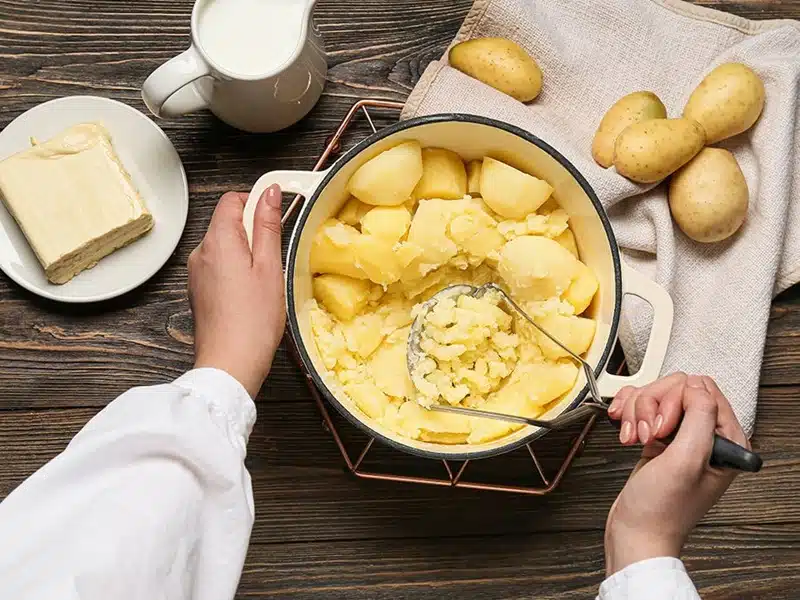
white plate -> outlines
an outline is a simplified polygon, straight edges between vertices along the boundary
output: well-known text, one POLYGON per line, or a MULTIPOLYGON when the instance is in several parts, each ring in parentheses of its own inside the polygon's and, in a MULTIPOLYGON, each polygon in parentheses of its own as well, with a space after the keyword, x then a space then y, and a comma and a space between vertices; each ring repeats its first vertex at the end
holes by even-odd
POLYGON ((146 281, 159 270, 171 255, 180 240, 188 214, 188 186, 184 169, 176 150, 163 131, 150 119, 135 109, 117 101, 99 97, 72 96, 46 102, 20 115, 0 133, 0 160, 30 147, 30 137, 45 141, 73 125, 84 122, 101 122, 110 132, 114 148, 143 198, 155 221, 153 229, 142 238, 102 259, 94 268, 82 272, 66 284, 58 285, 49 283, 39 262, 13 218, 0 201, 0 268, 18 284, 36 294, 53 300, 77 303, 100 301, 121 295, 146 281))

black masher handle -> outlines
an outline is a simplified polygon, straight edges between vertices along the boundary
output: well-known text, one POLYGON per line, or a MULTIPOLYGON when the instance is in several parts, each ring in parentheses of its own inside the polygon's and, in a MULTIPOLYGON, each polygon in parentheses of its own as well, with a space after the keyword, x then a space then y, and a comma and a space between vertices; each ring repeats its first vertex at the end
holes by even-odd
MULTIPOLYGON (((712 467, 733 469, 748 472, 759 472, 763 463, 762 458, 756 453, 749 450, 727 438, 715 434, 713 444, 712 452, 709 463, 712 467)), ((621 421, 609 417, 610 422, 618 431, 621 426, 621 421)), ((667 444, 673 441, 675 433, 658 440, 667 444)))

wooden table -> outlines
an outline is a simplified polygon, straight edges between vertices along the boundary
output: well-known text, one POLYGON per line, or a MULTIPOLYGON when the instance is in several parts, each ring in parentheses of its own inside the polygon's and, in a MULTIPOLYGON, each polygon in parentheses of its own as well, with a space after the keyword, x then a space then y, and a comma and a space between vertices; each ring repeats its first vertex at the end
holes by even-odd
MULTIPOLYGON (((603 576, 603 528, 607 512, 636 458, 636 451, 620 449, 605 426, 599 428, 559 489, 549 496, 536 498, 364 481, 349 477, 295 366, 283 349, 258 400, 259 417, 246 460, 252 474, 257 516, 238 597, 273 598, 592 598, 603 576)), ((317 14, 331 57, 326 95, 307 119, 287 131, 263 137, 236 132, 203 113, 162 124, 184 161, 191 184, 191 214, 181 244, 166 266, 145 285, 121 298, 97 306, 71 307, 40 300, 0 275, 0 499, 62 449, 89 418, 129 386, 167 382, 192 366, 192 323, 185 292, 187 256, 205 230, 217 198, 229 189, 246 190, 261 173, 275 168, 311 168, 327 136, 353 102, 366 96, 403 100, 428 62, 441 54, 468 10, 470 0, 320 0, 317 14)), ((800 445, 795 434, 800 411, 800 291, 791 290, 775 300, 764 362, 755 445, 767 461, 758 477, 741 477, 693 535, 684 557, 705 598, 798 598, 800 581, 800 445)), ((191 0, 0 0, 0 127, 38 103, 63 95, 90 94, 114 97, 144 111, 138 89, 153 68, 188 46, 191 0)), ((800 0, 748 0, 734 3, 708 0, 701 3, 753 18, 800 18, 800 0)), ((398 455, 379 451, 374 459, 387 466, 398 455)), ((397 117, 386 113, 383 124, 397 117)))

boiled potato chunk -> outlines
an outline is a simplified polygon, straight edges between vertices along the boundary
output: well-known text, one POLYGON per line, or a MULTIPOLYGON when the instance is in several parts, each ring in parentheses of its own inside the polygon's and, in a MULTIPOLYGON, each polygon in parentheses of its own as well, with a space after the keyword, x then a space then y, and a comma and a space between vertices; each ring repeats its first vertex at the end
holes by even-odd
POLYGON ((548 215, 552 213, 561 208, 555 198, 551 196, 548 200, 543 203, 537 210, 537 214, 548 215))
POLYGON ((470 418, 460 415, 442 413, 426 410, 414 401, 404 403, 399 409, 398 418, 402 428, 412 437, 432 442, 447 444, 465 443, 471 430, 470 418))
POLYGON ((407 329, 404 339, 393 341, 387 338, 371 357, 367 367, 368 371, 377 385, 385 394, 397 398, 410 398, 414 396, 414 387, 408 371, 406 347, 407 329))
POLYGON ((538 301, 561 296, 570 286, 579 271, 581 263, 567 250, 554 240, 541 236, 520 236, 508 242, 501 251, 497 272, 509 287, 513 297, 520 300, 538 301))
POLYGON ((522 102, 527 102, 536 98, 542 89, 542 72, 535 60, 521 47, 513 41, 503 38, 478 38, 456 44, 449 52, 448 59, 452 67, 522 102))
POLYGON ((418 141, 407 141, 385 151, 361 165, 348 181, 347 188, 350 193, 364 203, 377 206, 396 206, 407 202, 423 174, 422 151, 418 141))
POLYGON ((733 154, 727 150, 719 148, 705 148, 690 162, 671 178, 669 190, 669 203, 673 218, 684 233, 693 240, 705 243, 717 242, 731 237, 742 225, 748 212, 749 192, 746 180, 733 154))
POLYGON ((361 235, 356 229, 335 219, 327 219, 314 236, 310 253, 310 268, 313 273, 334 273, 358 279, 367 279, 367 275, 357 264, 357 257, 355 253, 355 244, 361 235))
POLYGON ((576 275, 572 282, 562 297, 573 306, 576 315, 582 314, 590 305, 599 287, 599 283, 597 278, 592 269, 579 261, 576 273, 576 275))
POLYGON ((359 227, 363 216, 368 212, 373 209, 373 206, 364 203, 352 196, 345 204, 340 211, 337 218, 342 222, 353 227, 359 227))
POLYGON ((361 218, 361 229, 362 233, 372 235, 379 238, 387 240, 393 243, 399 241, 407 232, 411 222, 411 215, 405 206, 384 206, 374 207, 361 218))
POLYGON ((323 306, 328 311, 342 321, 349 321, 359 313, 366 305, 370 296, 372 285, 367 281, 336 274, 324 274, 315 277, 312 284, 314 296, 323 306))
POLYGON ((485 156, 482 167, 480 182, 481 195, 484 201, 492 211, 508 219, 522 219, 534 212, 551 196, 553 189, 547 182, 532 176, 502 162, 485 156))
POLYGON ((467 193, 473 196, 480 196, 480 180, 483 161, 481 160, 473 160, 468 163, 466 168, 467 174, 467 193))
POLYGON ((395 252, 393 243, 373 235, 361 234, 353 243, 354 248, 353 252, 358 266, 372 282, 385 286, 395 282, 399 279, 404 267, 395 252))
POLYGON ((723 63, 710 72, 692 93, 683 111, 683 116, 698 122, 705 131, 708 144, 712 144, 743 132, 752 127, 761 114, 765 99, 765 89, 762 81, 752 69, 741 63, 723 63))
POLYGON ((592 156, 597 163, 606 168, 611 166, 613 162, 615 141, 620 133, 627 127, 632 124, 651 119, 667 117, 666 109, 662 102, 654 93, 647 91, 640 91, 626 95, 616 102, 602 118, 592 144, 592 156))
POLYGON ((508 383, 497 395, 508 398, 507 402, 520 400, 512 400, 513 396, 519 396, 525 399, 531 410, 540 409, 571 390, 577 379, 579 370, 574 361, 554 362, 518 364, 508 383))
MULTIPOLYGON (((584 354, 590 347, 595 334, 596 324, 594 320, 581 317, 555 314, 549 314, 541 318, 536 319, 537 324, 574 353, 580 355, 584 354)), ((537 342, 545 357, 549 359, 556 359, 570 356, 567 352, 554 343, 543 334, 536 329, 535 334, 537 342)))
POLYGON ((346 385, 344 389, 347 394, 355 403, 357 407, 369 417, 375 419, 380 419, 383 415, 389 405, 389 399, 374 383, 367 381, 346 385))
MULTIPOLYGON (((410 279, 421 277, 431 270, 443 264, 456 255, 459 247, 448 237, 448 226, 452 216, 452 210, 455 204, 451 205, 451 201, 433 200, 424 200, 420 202, 411 224, 407 240, 421 248, 422 252, 417 261, 422 268, 422 271, 409 274, 410 279)), ((412 263, 412 267, 416 268, 416 264, 412 263)))
POLYGON ((573 233, 570 229, 566 229, 565 231, 553 239, 561 245, 577 258, 579 258, 579 254, 575 238, 573 233))
POLYGON ((630 125, 619 134, 615 143, 614 158, 614 165, 620 174, 634 181, 642 183, 655 183, 667 177, 689 161, 702 149, 706 141, 705 133, 702 126, 694 120, 683 118, 675 119, 653 119, 630 125))
POLYGON ((461 199, 467 192, 467 174, 463 162, 457 153, 441 148, 423 148, 422 152, 423 174, 413 192, 413 196, 416 200, 433 198, 444 199, 461 199))
POLYGON ((497 230, 495 221, 485 211, 471 206, 468 212, 454 216, 449 225, 450 238, 458 244, 466 254, 475 259, 483 259, 501 248, 505 242, 503 235, 497 230))
POLYGON ((343 324, 343 331, 348 350, 356 354, 362 358, 367 358, 377 349, 383 340, 384 336, 382 328, 382 320, 379 315, 372 313, 368 313, 357 317, 351 321, 343 324))

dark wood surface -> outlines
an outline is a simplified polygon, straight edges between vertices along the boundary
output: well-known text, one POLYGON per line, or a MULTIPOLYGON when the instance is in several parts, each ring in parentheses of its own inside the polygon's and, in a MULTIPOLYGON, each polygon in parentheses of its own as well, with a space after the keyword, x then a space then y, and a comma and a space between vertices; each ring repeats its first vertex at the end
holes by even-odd
MULTIPOLYGON (((251 439, 247 464, 252 473, 257 517, 239 598, 592 598, 603 574, 602 541, 606 513, 636 458, 636 451, 619 448, 610 429, 600 426, 556 493, 538 498, 364 481, 349 477, 294 364, 282 349, 258 401, 259 419, 251 439)), ((286 131, 264 137, 239 133, 201 113, 161 124, 178 149, 189 175, 191 194, 189 221, 180 246, 167 265, 145 285, 121 298, 95 306, 69 307, 36 298, 0 275, 0 499, 62 449, 91 416, 129 386, 166 382, 192 366, 192 323, 185 291, 187 255, 201 238, 219 194, 230 189, 245 190, 267 169, 311 167, 327 136, 354 101, 368 96, 403 101, 428 62, 438 57, 457 30, 470 5, 469 0, 320 0, 316 14, 329 50, 330 71, 325 96, 307 119, 286 131)), ((800 413, 800 292, 792 289, 775 300, 767 343, 754 444, 767 460, 761 475, 740 478, 693 535, 686 551, 687 563, 705 598, 796 598, 800 579, 800 443, 795 435, 800 413)), ((36 104, 63 95, 90 94, 114 97, 144 111, 138 90, 149 72, 188 45, 190 0, 0 0, 0 128, 36 104)), ((752 18, 800 18, 800 0, 708 1, 698 2, 752 18)), ((520 477, 527 465, 521 456, 477 466, 491 477, 520 477)), ((377 467, 417 469, 419 462, 379 448, 370 458, 377 467)), ((569 440, 552 438, 541 452, 553 461, 569 440)), ((345 428, 348 444, 361 441, 360 435, 345 428)), ((378 119, 384 125, 397 117, 389 112, 378 119)))

